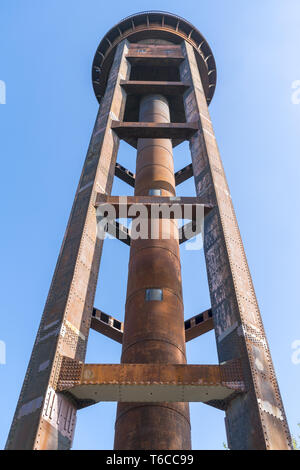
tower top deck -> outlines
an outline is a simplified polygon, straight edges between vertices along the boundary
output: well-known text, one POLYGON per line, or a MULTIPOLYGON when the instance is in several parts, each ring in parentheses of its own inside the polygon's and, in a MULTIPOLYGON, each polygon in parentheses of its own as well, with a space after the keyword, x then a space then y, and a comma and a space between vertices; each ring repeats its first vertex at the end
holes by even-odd
POLYGON ((130 42, 140 42, 152 40, 162 40, 177 44, 185 40, 193 46, 205 93, 208 105, 212 99, 215 90, 217 74, 215 60, 209 45, 201 33, 190 23, 184 19, 176 15, 167 12, 159 11, 145 11, 129 16, 122 20, 107 32, 101 41, 97 49, 94 59, 92 69, 92 79, 95 94, 99 102, 104 94, 109 73, 117 46, 122 40, 126 39, 130 42))

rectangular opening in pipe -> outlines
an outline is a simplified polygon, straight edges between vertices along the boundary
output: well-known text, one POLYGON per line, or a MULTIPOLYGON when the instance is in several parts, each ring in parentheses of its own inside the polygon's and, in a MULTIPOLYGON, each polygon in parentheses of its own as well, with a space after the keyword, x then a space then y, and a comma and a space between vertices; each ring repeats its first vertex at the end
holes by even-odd
POLYGON ((152 288, 148 288, 150 289, 146 289, 145 298, 146 301, 162 301, 163 299, 163 293, 162 289, 152 288))
POLYGON ((149 193, 148 191, 149 196, 160 196, 161 194, 161 189, 149 189, 149 193))

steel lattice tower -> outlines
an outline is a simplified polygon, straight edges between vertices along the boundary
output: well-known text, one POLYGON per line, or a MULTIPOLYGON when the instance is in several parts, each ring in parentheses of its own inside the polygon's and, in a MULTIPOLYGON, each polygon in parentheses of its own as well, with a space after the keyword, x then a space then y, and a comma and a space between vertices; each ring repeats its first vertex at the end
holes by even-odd
POLYGON ((208 109, 216 84, 216 66, 210 47, 197 29, 184 19, 166 12, 143 12, 124 19, 107 33, 98 47, 92 69, 93 85, 100 107, 44 311, 7 442, 6 449, 71 449, 77 410, 101 401, 118 401, 114 449, 190 449, 189 401, 200 401, 224 411, 229 449, 291 449, 291 440, 283 406, 247 262, 208 109), (93 307, 103 242, 97 235, 97 211, 109 205, 115 209, 117 219, 125 210, 128 218, 133 205, 149 209, 159 204, 163 208, 190 206, 193 216, 189 227, 194 227, 196 209, 202 207, 205 217, 203 235, 211 308, 184 322, 179 247, 187 238, 184 229, 178 229, 175 216, 169 220, 155 219, 158 238, 133 239, 129 230, 114 219, 105 228, 131 247, 124 323, 93 307), (90 327, 123 344, 121 364, 84 364, 90 327), (211 330, 215 330, 219 365, 190 365, 186 364, 185 343, 211 330), (120 138, 137 148, 136 174, 132 173, 116 162, 120 138), (173 147, 189 139, 192 163, 174 174, 173 147), (134 196, 126 199, 110 196, 115 175, 135 188, 134 196), (176 186, 194 175, 197 197, 176 197, 176 186))

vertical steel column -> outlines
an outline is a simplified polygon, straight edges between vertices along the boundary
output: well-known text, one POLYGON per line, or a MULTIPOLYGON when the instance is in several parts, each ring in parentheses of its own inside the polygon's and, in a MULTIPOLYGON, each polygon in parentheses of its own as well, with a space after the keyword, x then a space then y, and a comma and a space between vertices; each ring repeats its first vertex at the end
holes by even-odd
MULTIPOLYGON (((122 354, 121 362, 142 364, 151 363, 186 363, 180 256, 179 255, 179 242, 173 235, 177 229, 176 220, 156 220, 159 230, 159 239, 146 239, 132 240, 130 256, 122 354), (168 239, 163 239, 164 234, 168 239)), ((115 449, 191 449, 190 433, 189 408, 187 403, 118 403, 115 433, 115 449)), ((170 139, 138 139, 137 154, 135 196, 154 194, 170 197, 175 195, 175 186, 172 144, 170 139)), ((169 106, 166 99, 159 95, 150 95, 143 98, 140 105, 140 122, 170 122, 169 106)))
POLYGON ((126 60, 127 44, 124 40, 118 47, 111 69, 106 91, 103 97, 75 198, 73 206, 42 318, 7 442, 6 449, 69 449, 72 444, 76 418, 76 406, 70 399, 55 392, 56 381, 60 368, 62 355, 81 361, 84 361, 102 249, 102 241, 97 239, 96 220, 94 201, 96 192, 110 194, 114 176, 116 157, 120 139, 110 130, 112 119, 122 119, 125 102, 125 94, 120 85, 120 79, 128 77, 130 66, 126 60))
POLYGON ((215 205, 215 209, 207 216, 205 223, 204 246, 218 353, 220 362, 240 358, 247 392, 231 401, 226 410, 226 425, 229 448, 234 449, 291 449, 291 439, 270 353, 261 318, 232 202, 210 117, 201 79, 192 46, 185 41, 182 47, 185 60, 181 66, 181 79, 190 81, 191 87, 185 94, 184 99, 187 121, 199 121, 200 129, 191 139, 190 143, 197 196, 207 196, 207 202, 215 205))

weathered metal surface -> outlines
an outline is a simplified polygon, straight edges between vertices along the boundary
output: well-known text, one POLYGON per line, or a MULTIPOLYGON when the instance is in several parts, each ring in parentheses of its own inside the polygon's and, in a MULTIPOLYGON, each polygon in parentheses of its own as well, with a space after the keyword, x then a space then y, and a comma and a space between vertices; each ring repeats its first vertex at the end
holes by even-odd
POLYGON ((174 95, 182 94, 190 87, 190 83, 186 82, 160 81, 136 81, 132 80, 130 81, 122 80, 121 83, 122 88, 129 94, 139 95, 154 94, 161 94, 169 96, 174 95))
POLYGON ((213 329, 214 329, 214 326, 211 309, 204 312, 193 317, 185 321, 185 332, 186 342, 190 341, 200 336, 213 329))
MULTIPOLYGON (((71 422, 65 434, 60 417, 50 418, 46 404, 49 396, 54 404, 60 400, 53 391, 56 378, 60 368, 60 354, 80 360, 84 360, 98 274, 102 243, 96 236, 96 212, 94 206, 95 192, 110 194, 115 170, 116 155, 119 143, 118 137, 111 132, 111 119, 122 119, 124 108, 125 94, 120 84, 120 79, 129 76, 130 64, 126 60, 127 46, 124 41, 117 49, 108 84, 96 122, 60 253, 30 361, 6 446, 7 449, 56 449, 71 447, 74 426, 71 422)), ((65 396, 61 405, 65 419, 72 414, 72 423, 76 412, 76 407, 65 396)))
POLYGON ((112 130, 117 134, 119 138, 124 140, 131 145, 136 148, 137 144, 138 138, 163 138, 172 139, 173 148, 183 141, 189 139, 198 129, 198 122, 192 123, 156 123, 126 122, 112 121, 112 130))
POLYGON ((158 217, 167 217, 171 219, 179 219, 183 214, 185 219, 195 220, 197 213, 197 209, 203 208, 205 216, 212 210, 212 205, 208 204, 203 204, 203 199, 195 197, 179 197, 173 196, 169 197, 165 196, 107 196, 102 193, 98 193, 95 202, 95 207, 104 207, 103 208, 110 206, 115 209, 116 218, 129 218, 134 216, 132 208, 143 213, 143 208, 146 210, 149 216, 158 217), (155 207, 159 205, 161 209, 161 213, 156 212, 155 207))
MULTIPOLYGON (((170 109, 170 119, 172 123, 177 123, 181 124, 186 122, 183 100, 183 94, 176 94, 168 96, 169 107, 170 109)), ((139 122, 139 113, 138 115, 139 107, 139 103, 142 95, 128 94, 126 101, 126 105, 124 117, 124 122, 139 122)), ((173 148, 181 143, 180 139, 176 139, 172 140, 173 148)))
POLYGON ((94 307, 91 322, 91 328, 100 333, 122 344, 123 338, 123 334, 124 324, 118 320, 107 314, 95 308, 94 307))
POLYGON ((116 163, 115 168, 115 176, 116 176, 120 179, 128 184, 133 187, 135 186, 135 174, 131 172, 127 169, 118 163, 116 163))
POLYGON ((109 31, 98 48, 93 66, 93 83, 97 99, 103 97, 50 290, 7 443, 6 449, 67 449, 71 448, 76 419, 76 410, 102 400, 119 400, 116 423, 115 449, 190 449, 189 401, 200 401, 226 411, 226 425, 229 447, 233 449, 291 449, 291 439, 239 231, 207 106, 213 96, 216 80, 215 62, 209 46, 199 32, 182 18, 164 12, 146 12, 127 18, 109 31), (189 227, 194 228, 196 206, 201 205, 205 207, 204 245, 213 316, 209 311, 183 322, 179 243, 188 239, 183 228, 179 229, 179 240, 176 235, 176 216, 171 214, 167 231, 160 216, 156 219, 159 240, 131 240, 129 229, 114 221, 109 222, 107 229, 131 247, 124 332, 122 323, 116 327, 116 320, 94 309, 93 305, 103 241, 97 239, 95 208, 106 203, 113 204, 117 218, 133 204, 146 206, 149 217, 151 206, 161 203, 164 207, 190 205, 193 210, 189 227), (122 365, 83 365, 88 334, 91 326, 122 344, 122 365), (186 366, 185 343, 214 327, 221 366, 186 366), (137 145, 138 151, 136 175, 115 163, 120 136, 137 145), (189 138, 193 163, 174 175, 172 149, 184 138, 189 138), (114 173, 135 188, 135 196, 124 201, 110 196, 114 173), (194 174, 197 198, 175 198, 175 186, 194 174), (159 189, 162 196, 146 196, 159 189), (130 45, 124 38, 140 43, 130 45), (140 116, 136 116, 141 99, 140 116))
MULTIPOLYGON (((94 308, 91 321, 91 328, 122 344, 123 339, 124 323, 103 312, 98 309, 94 308)), ((185 334, 185 341, 188 342, 213 329, 214 327, 211 308, 189 319, 184 322, 185 334)))
POLYGON ((193 176, 193 167, 191 163, 175 173, 175 182, 176 186, 181 184, 191 177, 193 176))
MULTIPOLYGON (((170 50, 175 43, 180 44, 184 38, 194 48, 199 71, 201 76, 208 104, 213 96, 216 84, 216 67, 214 58, 211 50, 207 42, 195 26, 191 25, 188 21, 176 15, 169 13, 156 11, 149 11, 136 14, 124 19, 111 29, 102 40, 99 45, 94 59, 92 71, 92 77, 95 94, 99 101, 104 94, 107 81, 108 73, 110 69, 114 55, 115 49, 120 41, 127 39, 131 42, 146 42, 150 39, 167 41, 171 43, 170 50)), ((166 50, 168 46, 164 44, 166 50)))
POLYGON ((132 43, 134 44, 130 44, 128 52, 126 57, 129 62, 133 65, 139 65, 157 67, 161 67, 178 66, 184 59, 180 45, 172 45, 168 44, 160 45, 136 44, 132 43))
POLYGON ((203 229, 203 225, 198 224, 198 225, 194 222, 196 221, 191 221, 191 222, 184 224, 183 225, 179 227, 178 232, 179 242, 180 244, 184 243, 189 240, 193 239, 196 235, 202 233, 203 229))
POLYGON ((79 407, 82 400, 85 407, 86 400, 94 403, 104 401, 135 402, 134 403, 146 402, 150 403, 161 402, 200 402, 206 403, 212 400, 222 401, 227 399, 231 396, 244 392, 244 386, 238 364, 210 365, 162 364, 157 363, 151 364, 76 364, 74 368, 68 360, 62 369, 57 385, 57 391, 65 392, 75 400, 79 407))
POLYGON ((124 243, 128 246, 130 246, 131 240, 130 229, 125 226, 117 221, 116 220, 112 220, 107 223, 106 232, 119 240, 124 243))
POLYGON ((200 119, 201 129, 191 137, 190 143, 197 197, 205 197, 207 202, 216 206, 207 217, 205 223, 204 247, 218 352, 220 362, 240 358, 247 392, 242 398, 238 396, 230 402, 226 414, 226 423, 229 447, 233 449, 291 449, 291 440, 282 402, 251 278, 230 195, 216 141, 193 49, 188 43, 184 43, 182 48, 185 59, 181 66, 181 79, 191 81, 192 86, 184 95, 186 117, 189 122, 200 119))
MULTIPOLYGON (((115 171, 115 175, 122 180, 128 184, 133 187, 135 186, 135 174, 133 173, 129 170, 118 163, 116 163, 115 171)), ((175 184, 176 186, 181 184, 191 177, 193 176, 193 167, 191 163, 180 170, 176 172, 175 173, 175 184)))
MULTIPOLYGON (((131 230, 117 221, 115 220, 108 220, 106 227, 106 232, 128 246, 130 246, 131 242, 131 230)), ((197 224, 194 220, 190 222, 183 225, 178 228, 178 238, 179 244, 185 243, 187 241, 193 239, 197 235, 201 233, 203 228, 202 224, 197 224)), ((128 216, 127 212, 122 215, 128 216)), ((146 233, 150 233, 150 229, 146 233)), ((121 215, 118 212, 117 215, 121 215)))
MULTIPOLYGON (((186 363, 180 261, 178 240, 171 231, 177 225, 175 220, 165 220, 163 225, 162 220, 156 219, 160 235, 158 239, 138 239, 131 242, 123 341, 121 362, 124 364, 182 364, 186 363), (161 300, 148 300, 146 294, 148 289, 157 289, 161 291, 161 300), (163 235, 168 232, 169 238, 164 240, 163 235)), ((188 405, 180 401, 172 403, 168 393, 165 397, 167 402, 155 403, 147 403, 150 397, 142 403, 118 403, 115 431, 115 449, 190 449, 190 429, 188 405)), ((138 139, 135 190, 135 196, 132 201, 148 203, 155 202, 175 202, 175 182, 172 149, 172 142, 168 139, 138 139), (145 196, 152 190, 160 190, 162 196, 145 196)), ((140 122, 163 122, 168 123, 170 119, 168 101, 160 95, 150 95, 143 98, 140 105, 140 122)), ((127 401, 132 399, 129 393, 127 401)), ((175 395, 177 401, 180 395, 175 395)), ((151 365, 147 369, 153 369, 151 365)), ((143 392, 141 399, 145 396, 143 392)))

